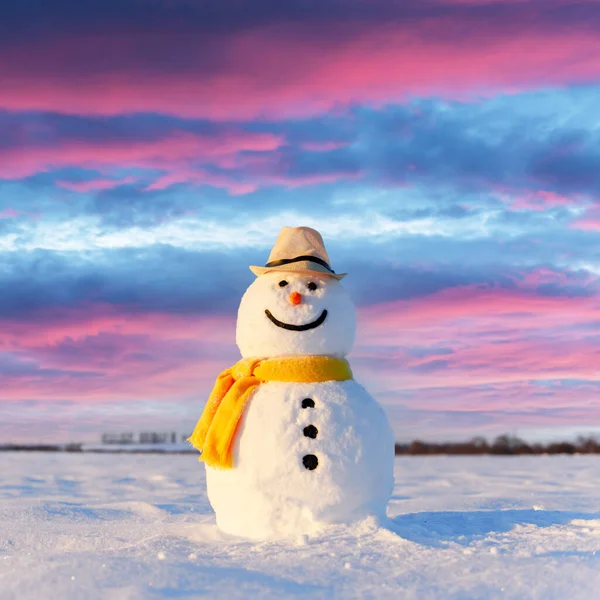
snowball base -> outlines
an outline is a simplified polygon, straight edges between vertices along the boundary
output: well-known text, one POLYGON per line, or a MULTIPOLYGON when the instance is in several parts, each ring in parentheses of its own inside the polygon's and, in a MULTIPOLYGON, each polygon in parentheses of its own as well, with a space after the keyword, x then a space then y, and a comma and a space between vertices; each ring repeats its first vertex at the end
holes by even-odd
POLYGON ((250 402, 242 421, 234 449, 234 469, 223 470, 207 467, 207 486, 209 499, 216 513, 218 527, 226 533, 253 539, 264 539, 316 534, 326 524, 355 522, 371 515, 377 518, 385 518, 385 508, 391 494, 393 483, 394 437, 383 410, 355 380, 306 384, 271 382, 261 385, 250 402), (310 454, 318 457, 318 467, 312 471, 304 468, 303 457, 310 454), (319 431, 316 438, 307 437, 303 431, 311 424, 319 431), (303 401, 308 398, 314 400, 314 407, 303 408, 303 401))

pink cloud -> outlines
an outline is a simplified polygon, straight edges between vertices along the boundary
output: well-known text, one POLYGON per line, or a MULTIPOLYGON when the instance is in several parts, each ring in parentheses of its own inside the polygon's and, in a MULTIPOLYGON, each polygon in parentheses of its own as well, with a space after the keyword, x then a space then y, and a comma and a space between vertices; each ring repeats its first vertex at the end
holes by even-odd
POLYGON ((0 57, 0 78, 3 82, 0 108, 11 110, 44 110, 83 114, 114 114, 138 112, 159 112, 191 117, 203 116, 219 119, 309 115, 357 103, 381 103, 400 101, 411 95, 444 95, 455 98, 495 91, 513 92, 537 87, 596 81, 600 76, 600 39, 593 30, 580 29, 577 34, 554 28, 550 45, 547 32, 521 26, 516 20, 505 26, 493 25, 489 20, 473 21, 468 31, 458 15, 391 23, 388 27, 370 24, 332 27, 326 36, 319 36, 312 27, 299 24, 259 29, 228 35, 204 35, 182 32, 166 41, 162 36, 160 43, 172 57, 186 55, 185 63, 173 60, 179 69, 161 70, 154 58, 158 39, 149 31, 143 35, 113 33, 110 48, 92 34, 73 34, 64 39, 44 39, 28 47, 28 52, 0 57), (205 56, 218 56, 218 69, 207 66, 205 56), (465 33, 459 38, 447 34, 459 27, 465 33), (98 47, 103 47, 102 62, 98 58, 98 47))
POLYGON ((514 209, 521 210, 529 210, 542 211, 555 206, 561 206, 577 204, 581 200, 577 197, 570 197, 550 191, 538 190, 519 194, 515 197, 509 199, 514 209))
MULTIPOLYGON (((277 151, 285 142, 282 135, 236 131, 225 131, 223 135, 213 136, 176 132, 162 139, 150 140, 108 140, 104 141, 58 140, 54 146, 27 146, 0 150, 0 177, 12 179, 24 177, 53 169, 68 167, 88 168, 106 172, 113 168, 124 169, 133 167, 163 172, 145 187, 146 191, 162 190, 176 184, 207 185, 227 189, 233 196, 251 193, 263 185, 278 185, 296 187, 335 182, 341 179, 355 179, 361 177, 362 173, 334 172, 298 175, 286 174, 277 151)), ((84 181, 60 180, 57 185, 70 191, 82 193, 110 189, 135 182, 137 178, 131 176, 123 178, 95 178, 84 181)))
POLYGON ((347 147, 350 144, 346 142, 332 141, 308 141, 301 144, 300 146, 302 149, 314 152, 326 152, 343 148, 347 147))
POLYGON ((20 367, 14 373, 3 373, 3 400, 65 398, 84 402, 123 399, 171 399, 178 396, 206 392, 220 371, 236 359, 234 339, 235 326, 232 318, 217 316, 181 316, 152 313, 139 314, 122 312, 108 305, 96 305, 85 308, 38 315, 35 326, 28 322, 1 321, 0 349, 19 358, 27 368, 20 367))
POLYGON ((147 141, 139 140, 128 141, 118 140, 95 141, 83 140, 79 141, 69 140, 59 141, 53 146, 28 146, 0 150, 0 177, 12 179, 24 177, 53 168, 72 166, 92 168, 101 168, 109 166, 136 167, 159 169, 176 168, 183 161, 208 161, 217 162, 221 158, 243 151, 251 150, 258 151, 274 150, 284 142, 280 136, 270 134, 238 132, 226 134, 222 137, 206 136, 188 133, 176 132, 165 138, 147 141))
POLYGON ((600 232, 600 218, 598 219, 583 219, 575 222, 573 225, 574 228, 583 230, 590 231, 600 232))
MULTIPOLYGON (((527 4, 536 5, 539 0, 435 0, 435 3, 439 5, 458 6, 475 6, 498 5, 507 5, 512 6, 521 4, 525 5, 527 4)), ((548 6, 555 5, 567 5, 572 4, 572 0, 548 0, 548 6)), ((579 2, 593 4, 600 2, 600 0, 579 0, 579 2)))
POLYGON ((199 168, 191 169, 175 167, 173 173, 161 176, 145 188, 148 191, 162 190, 177 184, 209 185, 226 189, 233 195, 242 195, 250 193, 258 189, 258 183, 236 180, 233 176, 229 176, 225 174, 211 173, 199 168))
POLYGON ((491 320, 508 316, 527 321, 533 316, 543 316, 547 319, 559 324, 567 317, 575 321, 594 319, 600 316, 600 299, 593 297, 543 296, 531 291, 519 289, 507 289, 475 285, 448 289, 416 301, 408 300, 383 304, 364 310, 371 324, 385 324, 386 319, 393 318, 395 323, 403 327, 417 328, 424 322, 431 324, 442 322, 456 321, 463 318, 474 318, 479 317, 491 320))
POLYGON ((341 180, 351 180, 360 179, 364 173, 362 170, 355 173, 342 172, 335 172, 299 176, 287 175, 273 175, 265 177, 264 184, 284 185, 291 188, 312 185, 331 183, 341 180))
POLYGON ((124 185, 130 184, 136 182, 135 178, 130 176, 122 179, 93 179, 85 181, 57 181, 56 184, 60 187, 77 192, 85 192, 112 189, 124 185))
POLYGON ((0 349, 8 350, 35 347, 45 343, 55 344, 66 338, 79 339, 102 333, 109 333, 131 335, 145 334, 160 337, 168 335, 171 339, 184 339, 190 337, 198 339, 205 339, 222 336, 224 331, 230 331, 230 338, 234 339, 234 328, 231 317, 212 315, 201 317, 174 315, 161 313, 125 311, 109 304, 95 304, 72 309, 48 309, 37 312, 34 320, 4 319, 0 318, 0 349))
POLYGON ((387 359, 380 364, 381 386, 397 386, 402 389, 418 389, 475 385, 532 380, 579 379, 600 382, 600 338, 594 335, 594 323, 600 322, 600 300, 597 296, 587 297, 543 296, 523 289, 508 290, 486 287, 468 286, 443 291, 424 298, 395 302, 371 307, 362 311, 362 325, 357 357, 372 365, 382 356, 387 359), (408 349, 420 346, 451 348, 450 354, 415 356, 408 349))
MULTIPOLYGON (((511 411, 520 421, 529 417, 536 420, 535 424, 539 427, 541 414, 545 411, 550 412, 554 409, 568 409, 574 413, 589 413, 590 409, 594 409, 600 423, 600 406, 593 401, 600 391, 599 383, 585 381, 565 383, 561 381, 550 382, 520 381, 508 381, 482 385, 468 382, 463 386, 458 385, 450 387, 430 387, 412 391, 419 401, 415 408, 432 412, 450 410, 458 412, 478 412, 511 411)), ((557 422, 560 417, 554 417, 556 424, 566 424, 557 422)))
POLYGON ((587 231, 593 231, 597 232, 600 231, 600 210, 593 208, 589 210, 583 215, 571 223, 571 228, 576 229, 587 231))
POLYGON ((600 278, 591 272, 582 270, 578 271, 564 271, 558 270, 548 267, 540 267, 529 270, 519 273, 512 277, 515 284, 522 290, 536 291, 539 286, 552 285, 559 289, 575 284, 589 290, 590 293, 597 289, 600 282, 600 278))
POLYGON ((4 219, 15 218, 21 215, 22 214, 18 211, 10 207, 2 211, 0 211, 0 219, 4 219))

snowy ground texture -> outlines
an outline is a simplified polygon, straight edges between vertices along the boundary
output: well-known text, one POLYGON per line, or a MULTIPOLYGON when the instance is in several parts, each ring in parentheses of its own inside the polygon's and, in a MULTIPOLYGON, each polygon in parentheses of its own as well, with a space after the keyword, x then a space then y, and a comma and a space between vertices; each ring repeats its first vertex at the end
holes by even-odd
POLYGON ((389 530, 369 521, 350 528, 336 526, 317 539, 258 544, 230 538, 218 532, 204 489, 204 470, 193 455, 113 455, 0 453, 0 598, 24 600, 208 598, 430 598, 459 599, 484 598, 595 599, 600 597, 600 456, 522 457, 407 457, 396 460, 396 488, 388 510, 389 530))

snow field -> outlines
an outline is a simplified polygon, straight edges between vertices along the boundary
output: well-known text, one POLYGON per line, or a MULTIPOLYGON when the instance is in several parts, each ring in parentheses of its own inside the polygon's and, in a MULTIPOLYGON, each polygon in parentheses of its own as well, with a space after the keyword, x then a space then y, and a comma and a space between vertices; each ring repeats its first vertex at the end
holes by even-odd
POLYGON ((395 493, 388 508, 389 522, 380 524, 370 520, 350 526, 332 526, 318 537, 263 543, 244 541, 218 532, 205 492, 204 470, 193 455, 113 455, 4 453, 0 459, 0 600, 216 598, 434 598, 595 599, 600 595, 600 459, 594 456, 518 457, 408 457, 395 460, 395 493))

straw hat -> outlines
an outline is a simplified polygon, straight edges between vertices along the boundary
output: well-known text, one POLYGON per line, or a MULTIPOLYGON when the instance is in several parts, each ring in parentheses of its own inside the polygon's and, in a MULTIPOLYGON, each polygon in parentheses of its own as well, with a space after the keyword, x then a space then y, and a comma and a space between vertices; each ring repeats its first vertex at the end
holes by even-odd
POLYGON ((311 274, 326 275, 339 280, 346 276, 346 273, 337 274, 331 269, 327 252, 321 235, 315 230, 309 227, 283 227, 279 234, 274 246, 264 267, 258 266, 249 266, 250 270, 258 276, 262 275, 268 272, 278 271, 311 274))

